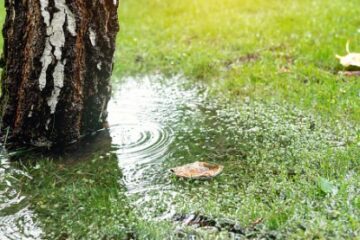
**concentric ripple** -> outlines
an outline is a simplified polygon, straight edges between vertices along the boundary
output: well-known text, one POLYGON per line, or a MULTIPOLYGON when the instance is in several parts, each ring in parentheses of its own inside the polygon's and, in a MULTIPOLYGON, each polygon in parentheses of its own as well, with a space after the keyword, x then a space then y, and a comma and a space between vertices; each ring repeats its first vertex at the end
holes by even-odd
POLYGON ((111 132, 113 144, 115 146, 117 146, 119 155, 123 163, 126 160, 132 161, 135 158, 146 162, 151 161, 160 157, 165 153, 168 147, 171 142, 172 136, 172 130, 167 127, 162 127, 161 125, 154 123, 127 123, 123 124, 119 124, 110 128, 111 132))
POLYGON ((171 124, 163 121, 176 114, 176 104, 180 98, 175 87, 164 88, 170 91, 164 92, 161 83, 161 76, 156 76, 141 78, 129 78, 125 80, 120 89, 116 92, 108 106, 110 130, 113 147, 117 155, 119 167, 122 171, 122 182, 127 189, 129 194, 146 191, 160 187, 160 182, 162 183, 161 187, 165 187, 163 183, 165 169, 163 168, 163 164, 166 160, 169 153, 169 147, 173 141, 173 132, 171 124))
POLYGON ((123 181, 130 192, 141 191, 154 184, 154 181, 157 175, 156 171, 159 171, 159 166, 162 162, 162 160, 167 153, 169 145, 171 144, 173 134, 171 129, 156 123, 148 123, 121 123, 111 127, 110 130, 114 147, 117 153, 120 167, 123 171, 123 181))

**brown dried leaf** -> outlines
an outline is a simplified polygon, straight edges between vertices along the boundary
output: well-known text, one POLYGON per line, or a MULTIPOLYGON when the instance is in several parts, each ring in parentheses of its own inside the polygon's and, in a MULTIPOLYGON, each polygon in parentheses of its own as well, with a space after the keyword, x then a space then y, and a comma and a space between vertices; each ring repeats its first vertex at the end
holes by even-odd
POLYGON ((188 164, 170 169, 170 171, 174 173, 176 176, 185 178, 198 179, 206 179, 214 177, 218 175, 222 172, 224 166, 215 164, 203 162, 193 162, 195 163, 188 164))

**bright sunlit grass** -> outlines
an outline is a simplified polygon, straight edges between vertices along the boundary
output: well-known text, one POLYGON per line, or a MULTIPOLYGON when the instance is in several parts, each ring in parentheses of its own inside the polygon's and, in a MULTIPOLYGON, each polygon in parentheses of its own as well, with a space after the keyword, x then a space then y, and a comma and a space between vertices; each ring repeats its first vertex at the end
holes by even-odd
POLYGON ((243 98, 248 96, 259 99, 270 98, 283 99, 324 114, 347 119, 360 120, 360 107, 358 97, 360 82, 355 79, 339 77, 336 72, 341 68, 335 58, 335 53, 345 53, 345 44, 348 39, 352 40, 351 49, 360 51, 360 18, 357 10, 358 2, 353 0, 347 1, 267 1, 263 0, 253 1, 244 0, 208 1, 199 0, 171 1, 121 1, 120 12, 121 32, 118 38, 118 47, 115 71, 116 75, 132 75, 156 70, 166 73, 183 73, 191 79, 212 80, 218 84, 214 91, 229 91, 230 96, 236 96, 243 98))

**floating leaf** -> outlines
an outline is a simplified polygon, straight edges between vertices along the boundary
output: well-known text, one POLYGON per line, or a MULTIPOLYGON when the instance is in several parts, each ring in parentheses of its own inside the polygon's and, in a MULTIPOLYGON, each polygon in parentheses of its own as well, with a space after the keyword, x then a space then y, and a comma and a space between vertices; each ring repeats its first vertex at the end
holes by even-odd
POLYGON ((317 181, 319 187, 321 191, 327 194, 336 194, 337 192, 337 187, 328 180, 322 177, 319 177, 317 181))
POLYGON ((348 54, 346 56, 342 56, 336 55, 336 57, 340 60, 340 64, 344 66, 345 67, 360 67, 360 53, 351 53, 349 47, 349 40, 346 45, 346 50, 348 54))
POLYGON ((174 173, 176 176, 185 178, 198 179, 208 179, 214 177, 218 175, 222 172, 224 166, 215 164, 203 162, 193 162, 195 163, 188 164, 174 168, 170 169, 170 171, 174 173))

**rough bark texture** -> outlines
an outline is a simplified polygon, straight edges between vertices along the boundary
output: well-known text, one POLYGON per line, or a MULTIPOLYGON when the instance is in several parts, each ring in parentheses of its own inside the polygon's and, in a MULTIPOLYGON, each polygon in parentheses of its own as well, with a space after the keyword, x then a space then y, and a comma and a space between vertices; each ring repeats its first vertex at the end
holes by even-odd
POLYGON ((114 0, 5 0, 6 14, 6 19, 3 29, 4 42, 3 59, 4 70, 1 81, 2 89, 2 94, 0 103, 2 116, 1 126, 3 141, 5 137, 8 143, 19 145, 52 146, 70 143, 78 140, 81 136, 102 128, 106 120, 107 115, 106 108, 111 94, 110 79, 112 70, 116 36, 119 29, 117 13, 118 1, 114 0))

